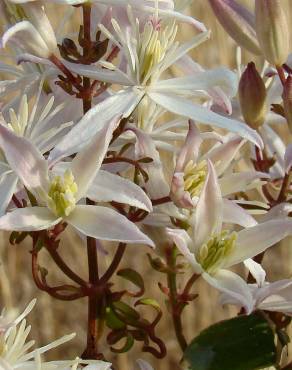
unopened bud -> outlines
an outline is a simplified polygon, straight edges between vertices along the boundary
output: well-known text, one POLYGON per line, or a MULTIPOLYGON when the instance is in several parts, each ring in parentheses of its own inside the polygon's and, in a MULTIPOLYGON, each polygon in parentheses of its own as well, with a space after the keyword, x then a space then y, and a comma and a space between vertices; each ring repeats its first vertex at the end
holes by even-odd
POLYGON ((249 126, 255 129, 261 126, 264 122, 267 109, 266 104, 266 87, 253 62, 250 62, 243 73, 240 80, 239 85, 239 98, 241 109, 242 114, 245 121, 249 126))
POLYGON ((257 55, 261 55, 261 51, 258 43, 254 26, 255 22, 253 14, 247 9, 233 0, 208 0, 213 10, 215 15, 223 27, 230 36, 242 47, 257 55))
POLYGON ((267 61, 276 66, 280 66, 287 61, 289 50, 289 30, 285 13, 281 5, 281 0, 256 0, 255 4, 256 26, 256 30, 259 43, 263 53, 267 61))
POLYGON ((282 98, 283 98, 284 107, 285 117, 287 121, 290 132, 292 132, 292 76, 288 76, 284 85, 283 90, 282 98))

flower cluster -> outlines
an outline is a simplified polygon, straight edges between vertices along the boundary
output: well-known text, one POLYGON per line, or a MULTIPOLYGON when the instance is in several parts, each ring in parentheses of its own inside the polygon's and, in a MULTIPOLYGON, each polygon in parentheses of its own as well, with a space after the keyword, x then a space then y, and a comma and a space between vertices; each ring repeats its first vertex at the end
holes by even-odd
MULTIPOLYGON (((137 266, 117 271, 128 244, 134 253, 137 244, 144 245, 153 268, 167 275, 168 287, 159 286, 168 299, 178 340, 183 352, 187 346, 180 319, 184 307, 198 296, 189 292, 199 276, 220 292, 219 303, 236 305, 243 316, 259 310, 269 317, 278 332, 287 328, 274 312, 287 319, 292 313, 292 280, 290 275, 271 283, 265 281, 266 272, 261 265, 266 250, 292 234, 291 204, 292 128, 292 66, 289 54, 289 31, 281 1, 255 0, 255 15, 233 0, 208 0, 216 17, 238 45, 265 60, 260 74, 252 61, 245 67, 239 59, 237 71, 222 67, 206 69, 190 58, 188 53, 210 39, 210 32, 203 23, 184 13, 189 1, 169 0, 3 0, 2 10, 5 29, 0 40, 4 59, 0 63, 0 73, 4 76, 0 83, 1 110, 0 123, 0 229, 11 232, 10 242, 16 244, 29 237, 32 241, 32 273, 37 287, 54 297, 65 301, 88 297, 88 336, 83 358, 94 360, 105 359, 97 344, 102 337, 103 322, 108 330, 107 343, 113 352, 129 351, 135 341, 142 342, 142 350, 160 358, 166 356, 167 348, 155 331, 163 311, 156 301, 144 297, 144 280, 137 266), (70 268, 60 252, 62 233, 67 227, 81 235, 87 245, 89 282, 70 268), (55 263, 75 285, 50 286, 47 280, 48 270, 39 265, 38 257, 45 248, 55 263), (75 12, 82 20, 79 29, 72 20, 72 33, 66 34, 64 24, 56 29, 47 15, 48 2, 56 9, 65 9, 64 22, 70 22, 75 12), (140 291, 117 290, 111 279, 116 273, 135 284, 140 291), (111 247, 108 242, 117 243, 117 249, 108 270, 98 262, 98 256, 111 247), (154 309, 158 315, 153 322, 146 320, 136 308, 141 305, 154 309), (176 276, 191 271, 192 276, 181 293, 176 286, 176 276), (179 33, 182 22, 192 28, 192 37, 182 42, 179 33), (242 263, 248 268, 248 277, 236 273, 230 268, 242 263), (124 300, 128 296, 139 298, 133 306, 124 300), (277 125, 285 128, 288 138, 280 134, 277 125), (127 340, 123 348, 114 347, 123 339, 127 340), (182 254, 185 264, 177 263, 182 254), (179 77, 173 75, 174 69, 179 71, 179 77)), ((82 364, 87 369, 109 369, 109 363, 79 361, 42 363, 41 354, 71 338, 67 337, 29 353, 32 342, 25 343, 29 330, 24 319, 33 306, 33 301, 21 316, 13 321, 0 317, 0 367, 6 369, 78 369, 82 364)), ((139 359, 141 369, 150 369, 150 365, 139 359)))

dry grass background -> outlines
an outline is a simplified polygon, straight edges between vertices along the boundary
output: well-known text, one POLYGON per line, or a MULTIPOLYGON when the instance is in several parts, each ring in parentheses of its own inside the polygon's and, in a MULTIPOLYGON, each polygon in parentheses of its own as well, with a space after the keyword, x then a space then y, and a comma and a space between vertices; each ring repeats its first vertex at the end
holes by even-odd
MULTIPOLYGON (((26 242, 18 246, 10 246, 6 234, 1 234, 0 256, 2 263, 0 267, 0 305, 21 310, 33 297, 37 297, 38 302, 36 307, 29 317, 29 321, 32 325, 32 335, 39 345, 43 345, 67 333, 76 332, 77 336, 73 341, 52 352, 47 358, 68 358, 81 354, 84 348, 87 306, 85 299, 73 302, 60 302, 37 290, 32 279, 30 269, 30 244, 26 242)), ((194 0, 190 10, 191 14, 205 23, 212 31, 212 36, 210 40, 193 52, 194 58, 203 65, 207 67, 223 65, 235 68, 235 45, 231 39, 222 29, 211 13, 207 0, 194 0)), ((200 280, 193 291, 200 293, 200 297, 185 310, 183 321, 187 338, 191 338, 202 329, 223 318, 227 318, 234 312, 227 308, 221 308, 215 304, 218 296, 216 291, 200 280)), ((159 300, 164 308, 163 298, 157 286, 158 281, 166 281, 164 276, 153 272, 146 261, 145 253, 149 251, 144 247, 129 246, 121 267, 135 266, 144 275, 147 285, 146 294, 159 300)), ((270 280, 291 276, 292 272, 291 266, 292 256, 291 240, 286 240, 282 245, 276 246, 266 254, 264 264, 269 272, 270 280)), ((168 354, 167 359, 158 361, 147 355, 142 356, 151 362, 156 370, 178 369, 178 361, 180 357, 180 352, 176 343, 170 318, 166 312, 159 326, 160 334, 167 344, 168 354)), ((68 231, 62 241, 60 250, 73 269, 77 270, 85 279, 87 275, 86 250, 83 241, 68 231)), ((112 359, 118 364, 117 368, 121 370, 133 369, 133 360, 141 356, 139 343, 130 353, 116 357, 111 354, 107 358, 112 359)), ((55 284, 62 283, 66 280, 56 268, 46 253, 42 252, 42 265, 47 267, 49 271, 49 281, 55 284)), ((100 255, 100 263, 104 268, 109 264, 114 248, 109 248, 109 256, 100 255)), ((292 0, 280 0, 285 4, 290 23, 292 10, 292 0)), ((183 26, 180 35, 189 37, 191 30, 188 26, 183 26)), ((243 58, 245 62, 255 60, 251 54, 244 53, 243 58)), ((62 17, 62 12, 57 14, 51 9, 56 22, 62 17)), ((252 8, 253 0, 240 1, 252 8)), ((110 353, 103 344, 106 354, 110 353)))

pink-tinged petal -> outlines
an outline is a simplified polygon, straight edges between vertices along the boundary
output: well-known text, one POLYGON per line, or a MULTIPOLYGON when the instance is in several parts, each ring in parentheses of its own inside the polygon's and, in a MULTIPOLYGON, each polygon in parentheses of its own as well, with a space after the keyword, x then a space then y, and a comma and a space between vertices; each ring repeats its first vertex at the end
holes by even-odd
POLYGON ((215 15, 228 34, 241 46, 242 46, 256 55, 260 55, 261 51, 258 43, 254 26, 255 22, 254 15, 246 8, 233 0, 208 0, 213 10, 215 15))
MULTIPOLYGON (((252 296, 247 283, 238 275, 231 271, 222 269, 218 271, 213 275, 203 272, 202 276, 208 283, 228 297, 230 297, 231 301, 239 303, 245 310, 248 314, 252 312, 254 305, 253 297, 252 296)), ((228 298, 224 300, 224 303, 231 303, 228 298)))
POLYGON ((47 189, 48 185, 48 171, 47 162, 35 146, 25 138, 17 136, 13 132, 3 125, 0 124, 0 145, 10 166, 20 178, 23 183, 28 189, 33 191, 39 188, 47 189))
POLYGON ((86 195, 89 188, 97 174, 101 166, 103 160, 107 152, 114 131, 117 127, 120 121, 120 117, 116 117, 106 125, 94 136, 90 142, 84 149, 80 151, 72 161, 71 169, 78 187, 78 191, 76 195, 76 199, 77 201, 86 195))
MULTIPOLYGON (((213 110, 218 107, 222 111, 230 115, 232 112, 232 104, 227 94, 225 94, 221 88, 216 86, 207 90, 208 94, 209 94, 213 101, 213 110)), ((196 73, 204 71, 203 67, 197 63, 193 61, 193 59, 189 55, 185 55, 177 61, 176 64, 186 75, 192 75, 196 73)))
POLYGON ((253 227, 242 230, 238 233, 238 237, 235 250, 229 257, 225 267, 229 267, 236 264, 240 263, 249 258, 251 258, 261 253, 270 247, 274 245, 286 237, 292 234, 292 219, 283 219, 273 220, 259 224, 253 227))
POLYGON ((215 113, 199 105, 195 104, 191 101, 184 98, 169 94, 155 93, 148 92, 148 95, 152 100, 165 109, 173 113, 186 117, 190 118, 200 123, 210 125, 216 127, 222 128, 235 133, 257 145, 258 147, 263 148, 263 143, 261 138, 258 133, 254 130, 250 128, 245 124, 239 121, 232 119, 230 119, 215 113))
POLYGON ((222 194, 224 196, 239 192, 244 191, 251 189, 260 185, 260 179, 267 179, 271 176, 266 173, 254 171, 244 171, 246 172, 233 173, 226 175, 218 180, 221 188, 222 194))
POLYGON ((241 207, 233 201, 232 200, 224 199, 223 202, 223 222, 226 223, 230 223, 239 225, 243 227, 251 227, 257 225, 257 221, 241 207))
POLYGON ((284 157, 285 168, 285 172, 288 173, 289 173, 290 170, 292 165, 292 144, 289 144, 286 149, 284 157))
POLYGON ((259 263, 258 263, 251 258, 244 261, 244 264, 249 271, 255 279, 258 286, 260 287, 264 285, 266 277, 266 273, 265 271, 259 263))
POLYGON ((141 188, 131 181, 122 177, 108 172, 100 169, 91 185, 88 191, 87 196, 92 200, 97 202, 102 201, 108 202, 113 201, 120 203, 128 204, 135 207, 151 212, 152 210, 152 205, 151 201, 146 194, 141 188))
POLYGON ((123 216, 111 209, 106 207, 86 205, 77 205, 73 212, 66 218, 66 221, 84 234, 100 240, 118 241, 128 243, 139 243, 148 245, 154 248, 154 243, 144 234, 139 229, 136 225, 123 216))
POLYGON ((144 132, 133 126, 129 125, 126 127, 133 132, 136 136, 135 155, 137 159, 148 157, 153 159, 153 161, 146 164, 142 164, 149 176, 149 180, 144 184, 148 194, 153 199, 158 199, 169 195, 170 190, 167 182, 165 179, 159 153, 156 148, 155 144, 150 135, 144 132))
POLYGON ((189 128, 187 136, 184 144, 178 156, 176 164, 175 172, 180 172, 184 170, 184 168, 190 160, 194 160, 192 161, 196 164, 199 153, 199 151, 202 141, 202 139, 199 131, 195 124, 192 120, 189 120, 189 128))
POLYGON ((120 116, 126 117, 130 115, 141 99, 143 94, 133 89, 127 89, 127 90, 116 93, 95 106, 84 115, 83 117, 58 144, 52 151, 49 156, 49 160, 53 162, 77 152, 78 152, 87 145, 88 145, 93 136, 106 125, 115 117, 120 116))
POLYGON ((171 184, 170 196, 172 200, 178 207, 183 208, 194 208, 197 202, 197 199, 196 201, 192 199, 189 192, 184 190, 184 174, 185 173, 182 172, 178 173, 174 173, 171 184))
POLYGON ((223 201, 215 170, 213 165, 208 159, 208 174, 197 205, 195 213, 195 220, 194 235, 195 245, 200 246, 206 243, 210 238, 214 234, 220 233, 222 225, 223 211, 223 201))
POLYGON ((210 159, 215 166, 218 177, 227 169, 236 156, 242 146, 244 142, 241 137, 235 137, 233 136, 226 142, 222 144, 219 143, 212 149, 206 154, 206 157, 210 159))
POLYGON ((63 219, 57 218, 50 210, 45 207, 27 207, 25 208, 18 208, 12 211, 5 214, 4 216, 0 217, 0 230, 15 231, 31 231, 44 230, 56 225, 63 219))
POLYGON ((201 266, 196 260, 193 248, 194 244, 192 240, 185 230, 179 229, 172 229, 168 228, 167 227, 166 232, 169 237, 177 247, 182 254, 188 261, 191 265, 196 273, 200 274, 204 271, 203 270, 201 266))

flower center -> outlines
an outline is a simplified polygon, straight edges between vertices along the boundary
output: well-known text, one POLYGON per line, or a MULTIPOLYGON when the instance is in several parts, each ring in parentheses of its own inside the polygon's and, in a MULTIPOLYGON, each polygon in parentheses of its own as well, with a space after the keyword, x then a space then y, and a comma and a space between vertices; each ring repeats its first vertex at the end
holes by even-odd
POLYGON ((166 53, 169 48, 174 42, 175 36, 176 36, 177 28, 174 24, 171 26, 167 26, 162 28, 160 23, 156 21, 149 21, 145 24, 143 32, 138 36, 140 36, 137 43, 137 54, 139 62, 139 74, 140 80, 142 85, 149 83, 154 79, 158 71, 157 65, 164 59, 166 53))
POLYGON ((55 176, 52 181, 50 187, 47 198, 47 204, 50 209, 56 216, 60 217, 64 217, 69 215, 74 209, 76 204, 76 200, 75 196, 78 189, 77 185, 74 180, 74 176, 70 170, 66 170, 63 177, 59 176, 55 176))
POLYGON ((231 254, 236 244, 237 236, 236 232, 229 233, 228 231, 223 231, 218 235, 216 235, 210 238, 206 244, 202 245, 198 253, 197 258, 198 261, 201 265, 204 270, 210 273, 212 273, 222 266, 222 262, 231 254))
POLYGON ((185 167, 184 172, 184 190, 190 193, 191 198, 192 198, 199 195, 200 194, 206 179, 207 175, 208 168, 207 163, 205 160, 202 161, 197 164, 192 161, 194 160, 190 160, 185 167))

